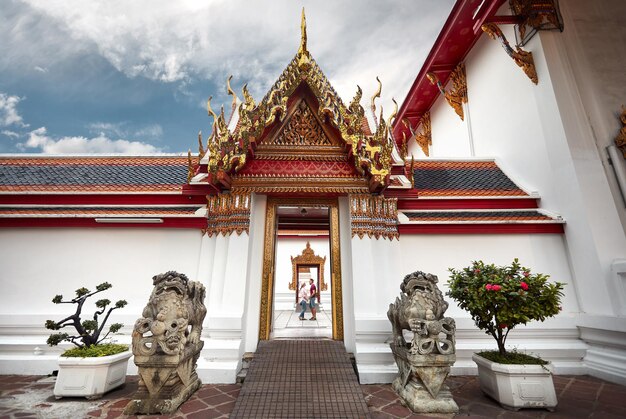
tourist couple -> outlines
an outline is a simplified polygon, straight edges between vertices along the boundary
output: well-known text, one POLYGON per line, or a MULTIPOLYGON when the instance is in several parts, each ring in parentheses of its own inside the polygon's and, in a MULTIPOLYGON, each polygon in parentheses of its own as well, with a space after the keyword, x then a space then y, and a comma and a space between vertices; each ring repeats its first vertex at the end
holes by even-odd
POLYGON ((302 308, 299 318, 304 321, 304 314, 306 311, 307 304, 310 307, 312 316, 309 320, 316 320, 316 304, 318 297, 317 289, 313 279, 310 279, 310 287, 307 287, 305 281, 301 282, 299 293, 299 303, 302 308))

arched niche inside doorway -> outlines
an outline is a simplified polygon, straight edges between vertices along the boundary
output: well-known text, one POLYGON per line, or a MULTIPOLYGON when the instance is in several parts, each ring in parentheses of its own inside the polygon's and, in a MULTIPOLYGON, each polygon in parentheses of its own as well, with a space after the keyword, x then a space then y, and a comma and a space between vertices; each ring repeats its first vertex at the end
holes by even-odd
POLYGON ((288 288, 295 291, 295 301, 298 302, 298 296, 299 284, 303 275, 308 270, 310 274, 311 268, 316 268, 317 272, 316 278, 313 278, 319 291, 327 291, 328 287, 324 279, 324 266, 326 261, 326 257, 317 256, 311 247, 308 241, 305 248, 299 256, 291 257, 292 265, 292 280, 288 288))

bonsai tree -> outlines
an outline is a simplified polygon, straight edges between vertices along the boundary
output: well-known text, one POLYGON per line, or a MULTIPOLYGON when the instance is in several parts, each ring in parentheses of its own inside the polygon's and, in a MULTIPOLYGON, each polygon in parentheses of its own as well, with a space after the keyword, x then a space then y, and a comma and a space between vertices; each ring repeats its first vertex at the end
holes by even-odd
POLYGON ((517 326, 533 320, 542 321, 559 313, 561 309, 560 304, 564 283, 548 283, 548 275, 531 273, 529 269, 520 265, 517 258, 510 266, 502 266, 488 265, 481 261, 474 261, 471 266, 459 270, 449 269, 451 276, 447 284, 449 288, 447 295, 457 301, 460 307, 468 311, 477 326, 495 339, 501 360, 510 357, 506 350, 505 345, 509 332, 517 326))
MULTIPOLYGON (((108 299, 100 299, 95 302, 97 309, 90 320, 81 320, 81 316, 84 305, 87 299, 112 287, 111 283, 105 282, 98 285, 93 292, 83 287, 76 290, 76 297, 70 300, 64 300, 62 295, 56 295, 51 301, 56 304, 76 304, 76 309, 75 313, 59 321, 47 320, 45 324, 46 328, 52 330, 60 330, 67 327, 73 327, 77 333, 73 334, 61 332, 51 334, 47 340, 47 344, 51 346, 55 346, 64 341, 70 341, 79 348, 84 349, 92 348, 99 344, 111 334, 120 330, 124 326, 120 323, 115 323, 111 325, 106 333, 102 336, 105 325, 112 311, 116 309, 122 308, 128 304, 125 300, 118 300, 113 307, 108 307, 112 302, 108 299), (103 320, 99 317, 105 314, 103 320)), ((112 351, 120 352, 128 348, 124 345, 113 345, 116 347, 124 347, 112 351)), ((101 356, 105 355, 96 351, 94 355, 89 356, 101 356)))

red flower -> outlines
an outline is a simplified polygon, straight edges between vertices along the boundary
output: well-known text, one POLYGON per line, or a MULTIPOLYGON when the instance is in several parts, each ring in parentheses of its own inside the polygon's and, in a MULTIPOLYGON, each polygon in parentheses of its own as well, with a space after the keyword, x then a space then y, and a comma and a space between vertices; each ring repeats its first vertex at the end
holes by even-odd
POLYGON ((479 274, 481 272, 480 269, 475 269, 474 272, 475 274, 479 274))
POLYGON ((523 272, 524 277, 527 277, 531 274, 527 271, 523 272))
POLYGON ((493 289, 493 285, 491 284, 486 284, 485 287, 486 290, 491 290, 493 289))
POLYGON ((527 283, 523 282, 522 283, 521 281, 520 286, 523 290, 528 290, 529 287, 527 283))
POLYGON ((494 291, 500 291, 502 287, 499 285, 493 285, 491 289, 494 291))
POLYGON ((500 329, 504 329, 508 328, 508 325, 506 324, 501 324, 499 325, 500 329))

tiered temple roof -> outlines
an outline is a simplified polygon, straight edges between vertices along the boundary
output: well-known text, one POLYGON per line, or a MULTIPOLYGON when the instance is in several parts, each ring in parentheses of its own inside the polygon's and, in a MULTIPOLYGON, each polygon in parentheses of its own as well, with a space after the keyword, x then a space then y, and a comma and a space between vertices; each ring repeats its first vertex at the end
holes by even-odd
POLYGON ((243 196, 252 192, 288 196, 320 197, 352 195, 397 198, 398 233, 559 233, 563 231, 563 220, 538 209, 538 197, 529 195, 506 175, 492 159, 403 161, 390 131, 395 112, 386 121, 381 112, 372 133, 361 104, 361 88, 347 107, 341 100, 307 49, 306 26, 303 12, 301 42, 297 54, 258 105, 243 86, 243 102, 238 101, 228 82, 237 120, 233 130, 229 129, 224 112, 217 116, 208 105, 209 114, 213 117, 213 128, 205 151, 201 135, 198 155, 178 156, 0 156, 0 227, 123 226, 194 228, 205 230, 211 223, 207 197, 210 205, 227 205, 219 196, 243 196))

